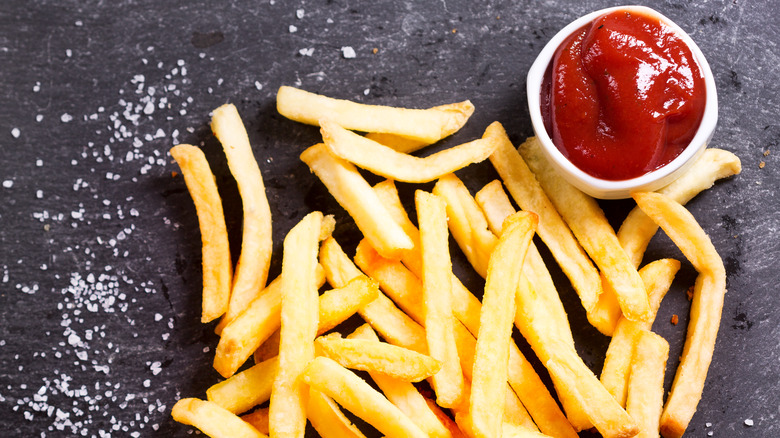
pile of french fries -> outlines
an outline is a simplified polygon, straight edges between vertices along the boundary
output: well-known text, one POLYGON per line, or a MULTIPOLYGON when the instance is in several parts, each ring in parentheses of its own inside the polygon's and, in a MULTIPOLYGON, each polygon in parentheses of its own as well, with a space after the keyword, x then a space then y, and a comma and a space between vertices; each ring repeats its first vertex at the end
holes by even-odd
POLYGON ((203 245, 203 323, 220 318, 214 367, 225 379, 208 389, 206 399, 179 399, 172 411, 174 420, 194 426, 212 437, 303 437, 308 421, 322 437, 365 437, 341 409, 361 418, 386 437, 576 437, 579 430, 594 428, 605 437, 682 437, 699 401, 714 348, 725 291, 725 267, 707 235, 682 205, 718 180, 740 172, 740 160, 729 152, 709 148, 686 175, 655 193, 634 193, 637 204, 616 234, 596 201, 565 182, 550 166, 533 137, 515 149, 499 122, 489 125, 482 137, 422 158, 409 154, 459 131, 475 110, 468 101, 424 109, 409 109, 364 105, 282 86, 277 95, 278 112, 295 121, 320 126, 323 142, 305 149, 299 156, 352 218, 364 237, 351 259, 333 237, 334 217, 312 211, 286 234, 280 277, 267 284, 271 252, 271 216, 261 174, 236 107, 227 104, 213 111, 212 130, 222 144, 242 199, 244 214, 240 258, 232 270, 224 216, 213 175, 201 150, 189 145, 178 145, 170 151, 180 166, 198 214, 203 245), (664 403, 663 379, 670 345, 650 329, 660 304, 681 263, 663 258, 640 267, 646 246, 660 225, 697 270, 687 338, 670 394, 664 403), (612 338, 599 380, 578 356, 566 313, 551 275, 532 239, 538 234, 580 297, 590 323, 612 338), (480 299, 453 275, 448 243, 450 234, 486 285, 480 299), (492 181, 474 195, 453 172, 488 158, 502 180, 492 181), (559 404, 511 338, 514 323, 551 376, 559 404), (435 182, 432 192, 415 191, 417 226, 410 220, 395 184, 435 182), (356 313, 366 322, 350 334, 332 330, 356 313), (358 167, 388 179, 371 187, 358 167), (426 379, 436 398, 416 384, 426 379), (367 372, 374 384, 369 384, 353 370, 367 372))

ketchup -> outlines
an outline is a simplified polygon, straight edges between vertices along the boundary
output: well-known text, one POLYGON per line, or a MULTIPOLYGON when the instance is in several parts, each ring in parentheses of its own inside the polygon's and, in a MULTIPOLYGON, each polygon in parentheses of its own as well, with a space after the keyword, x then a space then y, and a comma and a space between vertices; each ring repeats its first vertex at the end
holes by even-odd
POLYGON ((702 119, 706 100, 704 78, 689 47, 670 27, 655 18, 623 10, 602 15, 566 39, 556 51, 542 87, 541 108, 546 128, 556 146, 575 166, 595 177, 611 180, 622 180, 637 177, 663 166, 679 155, 692 139, 702 119))

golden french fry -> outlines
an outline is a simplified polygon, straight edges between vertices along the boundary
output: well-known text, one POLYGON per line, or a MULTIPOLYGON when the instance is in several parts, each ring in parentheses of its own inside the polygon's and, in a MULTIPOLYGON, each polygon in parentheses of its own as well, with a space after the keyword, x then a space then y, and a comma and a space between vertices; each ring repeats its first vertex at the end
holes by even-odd
MULTIPOLYGON (((368 371, 371 377, 387 398, 414 422, 428 436, 436 438, 453 438, 451 431, 443 424, 434 409, 438 410, 438 407, 432 407, 427 403, 427 399, 421 395, 414 385, 408 382, 394 378, 382 373, 374 371, 368 371)), ((365 340, 376 343, 380 342, 378 337, 368 324, 363 324, 346 338, 365 340)))
MULTIPOLYGON (((577 434, 542 381, 529 361, 525 358, 513 342, 510 348, 509 370, 509 383, 525 406, 535 422, 543 432, 556 437, 576 438, 577 434)), ((362 242, 358 245, 355 261, 370 275, 379 281, 388 294, 393 293, 392 297, 402 309, 419 322, 423 320, 419 293, 413 292, 421 287, 419 280, 414 274, 404 273, 402 268, 378 255, 367 243, 362 242)), ((481 303, 453 274, 452 279, 452 305, 455 316, 463 324, 456 324, 455 332, 464 375, 469 379, 471 374, 475 341, 473 334, 478 333, 481 303), (465 334, 459 330, 463 326, 469 329, 465 334)), ((421 264, 419 251, 416 244, 419 240, 419 233, 408 217, 401 203, 393 182, 388 180, 377 184, 374 189, 393 217, 412 238, 417 248, 403 252, 402 260, 406 267, 417 275, 421 274, 421 264)), ((515 423, 524 424, 520 411, 515 417, 515 423)), ((568 335, 567 339, 571 339, 571 330, 560 330, 568 335)), ((555 295, 553 299, 560 301, 553 286, 551 290, 555 295)))
POLYGON ((262 403, 269 400, 274 379, 278 365, 278 361, 275 357, 254 366, 210 387, 207 391, 207 399, 236 414, 241 414, 262 403))
POLYGON ((425 433, 394 405, 359 377, 330 359, 320 356, 308 363, 301 376, 304 382, 319 391, 332 398, 342 406, 369 423, 381 433, 389 437, 412 437, 425 438, 425 433))
POLYGON ((240 418, 249 424, 261 433, 265 434, 269 434, 268 419, 268 408, 260 408, 248 414, 242 415, 240 418))
POLYGON ((455 322, 451 307, 452 271, 448 242, 446 203, 435 195, 419 190, 414 194, 420 228, 420 251, 422 255, 422 274, 425 327, 429 355, 442 362, 442 369, 433 376, 433 384, 437 397, 437 403, 444 407, 457 407, 463 399, 465 385, 453 333, 455 322))
POLYGON ((215 403, 192 398, 186 398, 178 401, 172 409, 171 414, 174 420, 180 423, 194 426, 210 437, 215 438, 268 438, 242 419, 215 403))
POLYGON ((643 192, 632 195, 640 208, 655 222, 660 226, 699 272, 694 289, 687 335, 681 359, 661 419, 661 432, 666 437, 681 437, 695 411, 701 396, 714 349, 721 316, 726 286, 726 274, 722 260, 707 235, 698 224, 693 216, 681 205, 660 194, 643 192))
POLYGON ((284 238, 281 285, 283 295, 280 314, 281 322, 278 367, 269 404, 269 425, 272 436, 279 437, 304 437, 306 423, 306 398, 308 390, 299 378, 307 362, 314 358, 314 340, 316 336, 318 324, 318 295, 316 273, 318 246, 322 229, 322 213, 315 211, 304 217, 284 238))
MULTIPOLYGON (((407 268, 400 263, 383 258, 364 240, 358 245, 355 257, 356 263, 368 274, 375 279, 400 307, 417 321, 424 323, 424 311, 421 299, 423 289, 421 281, 407 268)), ((553 430, 569 430, 570 434, 562 433, 558 436, 577 436, 573 430, 531 365, 522 355, 512 342, 510 356, 510 382, 514 388, 520 388, 522 393, 531 403, 526 403, 545 426, 553 430)), ((454 336, 463 373, 467 380, 472 378, 476 340, 462 322, 456 320, 454 327, 454 336)), ((506 387, 506 407, 503 420, 535 429, 534 421, 511 388, 506 387)), ((480 314, 481 303, 466 290, 466 293, 476 301, 476 306, 466 306, 480 314)))
MULTIPOLYGON (((424 329, 398 308, 382 293, 378 292, 375 300, 358 310, 359 314, 390 343, 427 355, 427 344, 424 329)), ((350 280, 363 274, 352 262, 333 238, 327 238, 321 245, 319 257, 329 283, 334 287, 344 286, 350 280)))
POLYGON ((504 421, 501 426, 502 433, 501 438, 549 438, 550 436, 537 431, 527 429, 527 428, 510 423, 504 421))
POLYGON ((331 359, 347 368, 380 373, 406 382, 418 382, 435 374, 441 367, 441 363, 432 357, 418 353, 408 349, 381 342, 374 342, 364 339, 343 339, 336 333, 328 336, 322 336, 316 339, 315 343, 322 355, 331 359))
POLYGON ((228 320, 236 317, 263 289, 266 283, 273 245, 272 236, 271 214, 261 173, 252 151, 246 131, 236 108, 231 104, 226 104, 214 110, 211 125, 212 130, 222 145, 231 172, 236 180, 242 201, 243 211, 242 245, 233 280, 230 302, 226 315, 228 320))
MULTIPOLYGON (((741 173, 741 164, 739 158, 730 152, 718 149, 707 149, 703 154, 685 174, 667 186, 657 191, 684 205, 700 192, 709 188, 719 179, 741 173)), ((640 209, 636 206, 628 215, 618 231, 617 236, 626 253, 634 266, 638 267, 642 260, 647 246, 659 227, 640 209)), ((621 314, 614 291, 606 287, 594 311, 588 313, 588 318, 592 325, 607 336, 611 336, 618 319, 621 314)))
POLYGON ((487 184, 474 195, 474 200, 482 211, 485 217, 489 229, 497 236, 501 235, 504 220, 508 217, 516 212, 515 208, 513 207, 509 198, 503 189, 501 181, 497 179, 487 184))
POLYGON ((335 327, 363 308, 378 297, 379 292, 377 283, 365 276, 362 275, 351 280, 343 288, 337 288, 324 292, 319 298, 319 323, 317 333, 321 334, 335 327))
POLYGON ((309 388, 309 394, 307 404, 307 415, 312 425, 322 438, 365 438, 365 436, 344 414, 335 402, 328 396, 313 388, 309 388))
POLYGON ((278 329, 273 333, 254 351, 253 356, 254 362, 257 364, 277 356, 279 351, 279 338, 280 334, 278 329))
MULTIPOLYGON (((262 348, 263 354, 255 355, 256 363, 262 362, 278 354, 278 330, 280 326, 280 310, 282 296, 281 283, 281 277, 277 277, 263 292, 250 303, 248 307, 226 326, 219 341, 215 355, 214 364, 215 369, 224 377, 232 376, 251 354, 262 348)), ((321 266, 317 265, 315 273, 317 288, 321 287, 325 281, 325 275, 321 266)))
POLYGON ((647 265, 639 271, 648 292, 648 296, 652 312, 652 318, 645 322, 630 321, 624 317, 620 316, 607 351, 600 379, 605 387, 621 405, 625 407, 631 361, 634 354, 637 337, 641 330, 650 330, 661 302, 669 288, 680 266, 679 261, 672 259, 661 259, 647 265))
POLYGON ((637 271, 620 245, 615 233, 595 199, 587 195, 566 181, 552 167, 542 153, 537 139, 533 137, 527 140, 518 149, 523 158, 533 172, 546 193, 587 253, 601 271, 604 277, 616 292, 621 309, 628 319, 635 321, 647 320, 652 317, 645 288, 637 271))
POLYGON ((669 351, 669 345, 663 338, 647 330, 641 330, 636 343, 636 352, 631 362, 631 375, 628 387, 628 396, 626 404, 627 413, 632 417, 639 427, 639 433, 635 438, 657 438, 659 434, 659 425, 663 403, 664 389, 663 385, 666 363, 669 351))
MULTIPOLYGON (((532 241, 529 246, 523 268, 523 273, 528 279, 540 297, 545 300, 552 316, 556 318, 556 324, 562 336, 574 346, 574 342, 567 315, 548 269, 541 255, 532 241)), ((484 214, 490 229, 496 236, 500 236, 504 220, 515 211, 499 180, 495 180, 485 186, 475 195, 474 199, 484 214)))
POLYGON ((500 123, 494 122, 486 130, 482 138, 489 138, 498 143, 497 148, 489 159, 519 207, 523 210, 536 213, 540 218, 537 233, 545 243, 578 294, 587 312, 594 307, 601 292, 601 282, 597 271, 572 233, 557 211, 526 163, 513 146, 500 123))
POLYGON ((474 111, 474 106, 468 101, 426 109, 411 109, 362 104, 345 100, 335 99, 287 86, 281 86, 277 94, 277 109, 279 113, 288 118, 305 124, 316 125, 324 118, 330 118, 340 125, 348 129, 366 132, 389 133, 425 142, 431 144, 457 131, 463 126, 474 111))
POLYGON ((412 247, 412 243, 409 237, 389 216, 386 209, 371 189, 369 185, 353 165, 330 154, 324 144, 318 144, 305 150, 300 157, 320 179, 340 205, 348 212, 364 235, 380 253, 389 258, 399 258, 402 251, 412 247))
POLYGON ((405 153, 412 153, 421 149, 432 143, 406 138, 394 134, 378 133, 367 133, 365 137, 374 141, 389 147, 398 152, 405 153))
POLYGON ((395 151, 391 148, 350 131, 327 119, 320 120, 322 137, 330 153, 359 167, 378 175, 400 181, 412 183, 422 183, 432 181, 443 175, 453 172, 474 163, 484 161, 494 151, 494 143, 480 139, 449 148, 423 158, 395 151))
POLYGON ((231 291, 232 269, 228 239, 221 199, 217 189, 214 176, 202 151, 193 145, 180 144, 171 149, 170 153, 180 166, 184 179, 194 203, 199 222, 202 244, 202 268, 203 272, 202 313, 201 322, 206 323, 216 319, 227 311, 231 291))
POLYGON ((486 277, 488 263, 491 254, 498 240, 494 234, 488 229, 487 221, 466 187, 454 174, 449 174, 439 178, 432 192, 443 199, 446 203, 449 229, 469 261, 481 277, 486 277))
POLYGON ((249 305, 249 307, 224 328, 216 349, 213 366, 225 378, 232 376, 253 352, 280 326, 281 292, 281 287, 269 287, 249 305))
MULTIPOLYGON (((738 157, 732 153, 724 150, 712 148, 706 150, 690 169, 679 178, 658 192, 683 205, 701 192, 711 187, 717 180, 741 173, 741 163, 738 157)), ((617 235, 622 246, 634 265, 638 267, 642 260, 646 247, 659 227, 652 220, 637 207, 630 212, 619 229, 617 235)))
POLYGON ((603 388, 590 371, 585 367, 570 367, 572 361, 557 357, 552 357, 546 362, 546 366, 549 371, 555 387, 559 394, 565 394, 583 408, 587 416, 596 428, 605 438, 620 437, 632 437, 638 433, 638 427, 632 419, 603 388))
POLYGON ((516 213, 505 220, 502 235, 497 244, 490 259, 480 318, 480 327, 476 347, 469 409, 476 437, 486 437, 499 436, 504 410, 504 398, 501 392, 506 387, 508 362, 514 312, 515 289, 519 281, 526 252, 535 231, 538 218, 534 213, 521 212, 516 213))

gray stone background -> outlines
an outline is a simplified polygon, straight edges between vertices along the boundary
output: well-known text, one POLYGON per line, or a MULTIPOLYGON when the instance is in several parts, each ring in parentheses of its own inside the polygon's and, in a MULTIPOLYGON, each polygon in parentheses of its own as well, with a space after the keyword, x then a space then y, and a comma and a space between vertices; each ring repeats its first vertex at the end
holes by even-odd
MULTIPOLYGON (((179 397, 205 397, 205 389, 219 379, 211 364, 217 340, 212 325, 199 324, 200 240, 194 208, 167 150, 179 141, 202 145, 213 166, 222 193, 235 257, 240 239, 241 204, 220 148, 208 131, 209 111, 226 102, 235 103, 243 117, 264 176, 274 219, 275 260, 271 273, 279 273, 281 240, 289 228, 308 212, 317 208, 338 216, 337 238, 349 249, 360 239, 356 228, 297 156, 318 139, 317 129, 286 120, 275 112, 275 92, 283 84, 367 103, 424 107, 470 98, 478 110, 462 131, 422 154, 478 137, 490 121, 501 120, 516 143, 532 133, 525 102, 525 74, 537 53, 554 33, 578 16, 616 2, 444 1, 433 2, 357 1, 58 1, 5 1, 0 8, 0 392, 0 428, 5 436, 186 436, 192 430, 170 420, 170 409, 179 397)), ((720 121, 711 145, 734 151, 743 161, 743 174, 722 182, 688 204, 726 262, 730 278, 715 356, 699 408, 687 436, 772 437, 780 434, 780 326, 778 201, 780 127, 778 123, 779 3, 741 0, 696 2, 645 1, 686 29, 707 55, 719 87, 720 121)), ((667 389, 683 342, 689 305, 684 294, 696 275, 686 261, 653 327, 671 342, 667 389), (678 326, 669 324, 672 313, 681 316, 678 326)), ((584 359, 598 373, 608 341, 588 325, 572 289, 557 267, 551 266, 584 359)), ((489 164, 483 162, 458 173, 473 191, 497 177, 489 164)), ((646 258, 683 257, 664 235, 652 242, 646 258)), ((456 271, 474 291, 482 287, 457 249, 452 252, 456 271)), ((602 203, 612 223, 618 224, 632 206, 629 200, 602 203)), ((414 186, 404 185, 401 193, 409 206, 414 186)), ((520 347, 532 354, 519 336, 520 347)))

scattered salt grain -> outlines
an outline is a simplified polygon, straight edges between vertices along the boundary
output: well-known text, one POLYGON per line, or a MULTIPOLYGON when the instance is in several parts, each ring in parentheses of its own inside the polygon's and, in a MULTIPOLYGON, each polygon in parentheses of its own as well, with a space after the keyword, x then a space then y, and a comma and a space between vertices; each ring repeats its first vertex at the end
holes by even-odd
POLYGON ((350 46, 345 46, 341 48, 342 56, 346 59, 351 59, 356 57, 356 53, 354 49, 350 46))
POLYGON ((301 8, 296 10, 296 17, 299 19, 303 19, 304 17, 305 12, 304 9, 301 8))
POLYGON ((303 56, 307 56, 311 57, 312 56, 314 52, 314 48, 313 47, 311 48, 304 48, 299 50, 299 54, 303 56))
POLYGON ((72 55, 72 50, 70 49, 66 49, 66 55, 69 59, 72 55))
POLYGON ((37 92, 36 93, 40 91, 41 86, 40 82, 36 82, 36 83, 33 87, 33 92, 37 92))
POLYGON ((754 425, 754 421, 751 419, 745 419, 744 422, 745 426, 752 427, 754 425))
POLYGON ((255 81, 255 86, 257 90, 262 90, 263 86, 259 81, 255 81))
POLYGON ((40 122, 39 123, 43 120, 44 116, 40 114, 37 114, 35 118, 36 122, 40 122))
POLYGON ((11 135, 15 138, 19 138, 19 137, 21 133, 19 129, 15 127, 11 130, 11 135))
POLYGON ((65 113, 61 115, 61 118, 60 118, 63 123, 68 123, 73 120, 73 116, 67 113, 65 113))
POLYGON ((288 33, 293 33, 297 32, 298 28, 294 25, 289 25, 288 31, 290 32, 288 33))
POLYGON ((3 187, 7 189, 8 189, 12 188, 14 183, 13 180, 4 180, 2 184, 3 187))
POLYGON ((37 190, 36 193, 36 198, 38 199, 42 199, 43 197, 43 191, 41 190, 37 190))
POLYGON ((367 96, 368 94, 369 96, 370 90, 371 89, 366 88, 363 92, 363 94, 367 96))

